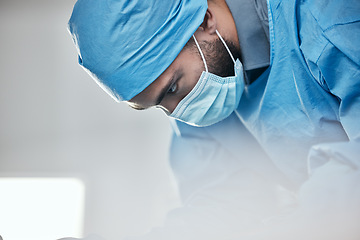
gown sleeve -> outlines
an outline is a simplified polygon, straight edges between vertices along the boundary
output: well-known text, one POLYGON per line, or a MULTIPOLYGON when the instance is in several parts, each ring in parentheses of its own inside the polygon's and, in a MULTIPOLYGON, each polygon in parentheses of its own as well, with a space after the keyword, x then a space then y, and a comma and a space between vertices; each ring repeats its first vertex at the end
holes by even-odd
MULTIPOLYGON (((169 240, 230 239, 249 233, 263 227, 266 220, 279 212, 278 200, 279 192, 283 193, 284 207, 287 203, 291 209, 291 201, 286 199, 287 193, 280 191, 276 183, 256 173, 243 164, 241 160, 242 156, 235 156, 230 152, 209 133, 209 127, 201 128, 193 127, 180 122, 173 121, 174 133, 170 153, 170 165, 176 179, 182 205, 168 213, 163 226, 152 229, 147 235, 136 238, 128 238, 132 240, 169 240)), ((236 121, 240 121, 234 116, 217 126, 211 127, 212 131, 226 129, 236 121)), ((243 146, 237 146, 242 149, 244 160, 252 160, 246 158, 248 149, 243 146)), ((232 128, 235 133, 239 130, 232 128)))

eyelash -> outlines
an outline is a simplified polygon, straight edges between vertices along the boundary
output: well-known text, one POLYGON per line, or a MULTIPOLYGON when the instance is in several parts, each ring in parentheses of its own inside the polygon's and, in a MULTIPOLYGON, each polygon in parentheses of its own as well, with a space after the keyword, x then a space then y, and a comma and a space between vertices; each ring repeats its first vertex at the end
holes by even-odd
POLYGON ((176 92, 178 87, 177 88, 177 84, 175 82, 170 88, 168 91, 169 94, 172 94, 176 92))

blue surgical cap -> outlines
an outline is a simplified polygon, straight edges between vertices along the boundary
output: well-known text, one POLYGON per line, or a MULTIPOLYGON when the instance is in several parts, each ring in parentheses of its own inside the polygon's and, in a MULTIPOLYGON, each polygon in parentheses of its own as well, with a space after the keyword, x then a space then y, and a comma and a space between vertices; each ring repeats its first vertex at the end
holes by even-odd
POLYGON ((69 22, 68 27, 78 51, 80 65, 84 67, 100 86, 117 101, 125 101, 129 100, 142 91, 161 75, 174 60, 199 26, 203 21, 207 8, 207 0, 78 0, 75 5, 69 22))

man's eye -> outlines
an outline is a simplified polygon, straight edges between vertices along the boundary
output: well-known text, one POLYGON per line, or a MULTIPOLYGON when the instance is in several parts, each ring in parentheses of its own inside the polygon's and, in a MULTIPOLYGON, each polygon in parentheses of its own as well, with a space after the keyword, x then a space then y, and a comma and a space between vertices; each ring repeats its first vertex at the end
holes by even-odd
POLYGON ((169 90, 168 89, 168 93, 172 93, 176 92, 177 88, 177 84, 173 84, 169 90))

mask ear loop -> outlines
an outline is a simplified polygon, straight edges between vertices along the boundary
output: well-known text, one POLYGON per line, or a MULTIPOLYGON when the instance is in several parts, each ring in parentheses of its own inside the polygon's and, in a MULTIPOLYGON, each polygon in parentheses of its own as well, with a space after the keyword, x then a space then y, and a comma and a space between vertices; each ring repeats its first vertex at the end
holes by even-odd
POLYGON ((205 66, 206 73, 207 71, 208 73, 208 69, 206 61, 204 56, 199 45, 199 44, 194 35, 193 34, 193 38, 200 53, 202 59, 205 66))
MULTIPOLYGON (((236 63, 236 62, 231 52, 226 43, 218 31, 216 29, 216 32, 218 36, 224 45, 228 52, 231 58, 235 65, 236 63)), ((247 78, 245 72, 244 75, 244 80, 246 84, 245 85, 245 91, 247 91, 247 85, 249 85, 249 82, 247 78)))
POLYGON ((236 62, 231 52, 226 43, 218 31, 217 29, 216 32, 220 40, 221 40, 229 54, 234 64, 236 63, 236 62))

